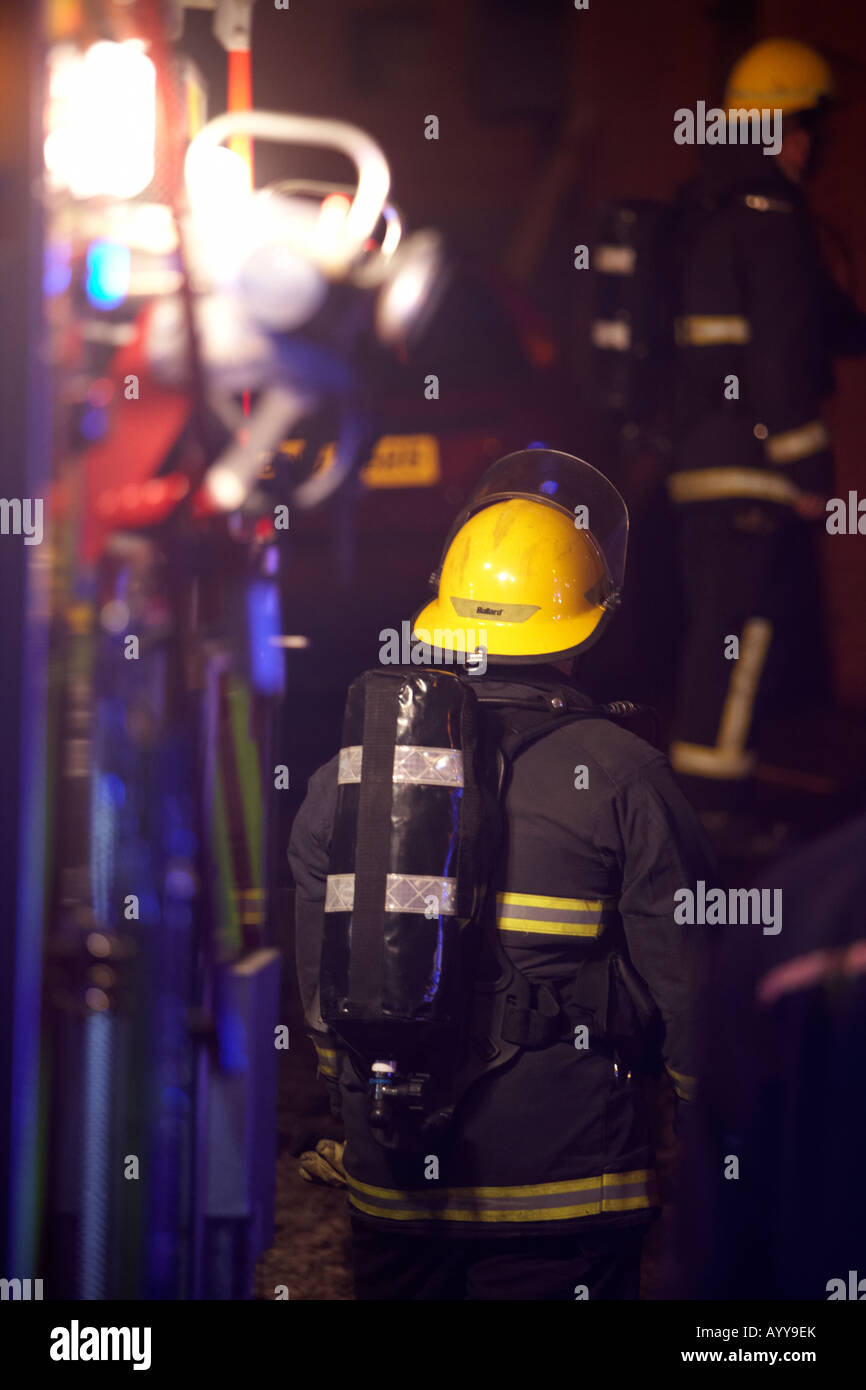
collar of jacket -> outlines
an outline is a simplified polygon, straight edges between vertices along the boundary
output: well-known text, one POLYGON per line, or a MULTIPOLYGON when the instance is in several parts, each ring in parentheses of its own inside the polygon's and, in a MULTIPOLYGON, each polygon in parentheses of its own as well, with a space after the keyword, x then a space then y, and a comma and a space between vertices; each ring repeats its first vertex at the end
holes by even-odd
POLYGON ((740 194, 762 195, 797 205, 803 201, 803 190, 785 175, 774 157, 764 155, 761 145, 737 145, 704 146, 700 151, 698 176, 682 191, 686 203, 718 199, 726 200, 740 194))
POLYGON ((593 702, 586 694, 576 688, 565 675, 552 665, 489 667, 484 674, 472 678, 472 685, 476 686, 479 699, 483 702, 486 696, 501 699, 522 701, 536 700, 540 711, 554 714, 562 709, 562 705, 555 705, 551 702, 555 699, 563 700, 566 709, 579 709, 592 707, 593 702))

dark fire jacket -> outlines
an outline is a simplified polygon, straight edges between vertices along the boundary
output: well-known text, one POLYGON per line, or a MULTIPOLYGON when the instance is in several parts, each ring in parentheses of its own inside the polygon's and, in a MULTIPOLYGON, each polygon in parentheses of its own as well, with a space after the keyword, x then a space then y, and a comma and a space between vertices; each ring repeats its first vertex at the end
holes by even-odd
POLYGON ((674 501, 682 503, 727 498, 750 498, 790 505, 800 491, 827 495, 832 489, 832 463, 829 438, 821 417, 822 402, 832 389, 834 355, 866 352, 866 318, 836 285, 824 264, 804 194, 757 145, 708 147, 700 175, 680 194, 680 226, 674 466, 668 486, 674 501))
MULTIPOLYGON (((368 1086, 318 1015, 317 991, 329 846, 337 792, 337 757, 314 773, 291 833, 289 856, 296 882, 296 956, 301 994, 324 1080, 339 1087, 347 1141, 344 1158, 353 1213, 380 1227, 420 1233, 517 1235, 647 1221, 657 1206, 644 1079, 634 1051, 623 1055, 606 1044, 575 1047, 569 1022, 560 1040, 540 1050, 524 1050, 509 1065, 478 1080, 459 1104, 450 1133, 430 1155, 403 1154, 382 1148, 370 1134, 365 1117, 368 1086)), ((501 941, 523 973, 575 1003, 598 1007, 600 981, 608 1009, 636 1037, 639 1027, 612 966, 615 952, 624 957, 657 1007, 660 1055, 681 1098, 689 1100, 694 1083, 690 1013, 703 946, 700 927, 677 925, 673 917, 675 891, 713 877, 710 853, 698 822, 678 788, 665 756, 625 728, 602 718, 579 721, 547 735, 516 758, 505 800, 506 840, 496 881, 496 912, 501 941)), ((506 731, 551 718, 550 696, 559 695, 569 709, 591 704, 552 668, 483 677, 484 694, 538 700, 539 710, 483 710, 506 731)))

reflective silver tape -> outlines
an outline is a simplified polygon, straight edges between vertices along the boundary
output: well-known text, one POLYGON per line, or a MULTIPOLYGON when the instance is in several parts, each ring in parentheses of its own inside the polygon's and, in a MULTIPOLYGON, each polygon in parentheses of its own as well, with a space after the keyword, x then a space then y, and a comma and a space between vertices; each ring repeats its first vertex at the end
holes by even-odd
POLYGON ((463 757, 462 751, 455 749, 396 745, 395 750, 393 779, 395 783, 405 783, 417 785, 437 785, 459 787, 464 786, 463 757))
POLYGON ((775 464, 785 464, 792 463, 828 448, 830 442, 828 432, 821 421, 815 420, 797 428, 775 434, 768 437, 764 446, 768 458, 775 464))
POLYGON ((732 663, 728 689, 722 711, 716 743, 718 749, 740 755, 745 751, 752 722, 754 702, 772 638, 773 626, 766 618, 752 617, 745 623, 739 648, 739 659, 732 663))
POLYGON ((595 347, 606 350, 627 351, 631 345, 631 325, 623 320, 595 320, 591 326, 591 341, 595 347))
POLYGON ((680 317, 675 320, 675 340, 679 346, 703 346, 723 344, 747 344, 751 338, 751 330, 749 321, 741 315, 689 315, 680 317))
POLYGON ((786 200, 774 199, 761 195, 745 195, 741 200, 743 204, 751 210, 762 212, 771 211, 789 213, 793 211, 793 205, 786 200))
POLYGON ((387 911, 427 914, 434 916, 455 914, 456 879, 400 874, 388 874, 386 882, 386 897, 385 906, 387 911))
MULTIPOLYGON (((454 915, 456 911, 456 879, 402 874, 387 874, 384 910, 389 912, 416 913, 433 917, 454 915)), ((355 874, 328 875, 326 889, 325 912, 352 912, 354 904, 355 874)))
POLYGON ((326 897, 324 911, 328 912, 351 911, 354 903, 355 874, 343 874, 341 875, 328 875, 326 885, 326 897))
POLYGON ((669 752, 670 761, 674 770, 685 775, 722 780, 742 780, 752 775, 756 765, 756 754, 694 744, 678 740, 671 744, 669 752))
POLYGON ((673 502, 682 503, 728 497, 742 498, 759 497, 785 504, 793 504, 800 495, 800 490, 787 478, 768 470, 741 468, 708 468, 671 473, 667 481, 668 490, 673 502))
MULTIPOLYGON (((450 748, 437 748, 421 746, 397 745, 394 753, 393 782, 400 784, 464 787, 463 755, 461 750, 450 748)), ((363 745, 353 745, 340 750, 338 768, 338 784, 342 785, 360 782, 363 762, 363 745)))
POLYGON ((356 783, 360 781, 363 749, 362 744, 340 748, 338 766, 338 785, 356 783))
POLYGON ((632 247, 615 245, 611 244, 602 244, 596 248, 593 260, 593 268, 602 273, 624 275, 633 275, 636 261, 636 250, 632 247))

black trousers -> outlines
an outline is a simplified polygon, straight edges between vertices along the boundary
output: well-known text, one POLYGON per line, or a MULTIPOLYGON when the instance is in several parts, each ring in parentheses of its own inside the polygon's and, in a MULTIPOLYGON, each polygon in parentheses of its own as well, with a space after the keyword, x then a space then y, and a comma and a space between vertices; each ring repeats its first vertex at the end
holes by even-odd
POLYGON ((689 797, 701 809, 726 809, 745 804, 750 796, 756 735, 769 707, 779 711, 797 705, 792 695, 818 692, 824 655, 811 533, 786 507, 769 503, 730 500, 683 505, 679 509, 680 552, 687 626, 679 673, 677 708, 672 734, 671 759, 689 797), (739 660, 725 659, 726 638, 736 635, 740 644, 739 660))
POLYGON ((383 1232, 352 1217, 352 1264, 357 1301, 449 1300, 454 1301, 522 1301, 635 1300, 639 1295, 641 1249, 647 1225, 577 1234, 479 1239, 454 1237, 426 1238, 399 1232, 383 1232))

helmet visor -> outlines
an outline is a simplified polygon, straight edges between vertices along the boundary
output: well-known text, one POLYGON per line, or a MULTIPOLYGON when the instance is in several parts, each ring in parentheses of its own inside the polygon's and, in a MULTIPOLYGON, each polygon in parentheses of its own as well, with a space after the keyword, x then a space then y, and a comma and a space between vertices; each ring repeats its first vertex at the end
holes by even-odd
MULTIPOLYGON (((596 469, 584 461, 562 452, 543 449, 531 449, 510 454, 492 465, 484 474, 451 528, 443 549, 443 560, 454 537, 469 518, 483 508, 495 502, 518 498, 541 502, 561 511, 571 518, 576 527, 589 533, 603 559, 608 591, 603 597, 605 602, 617 603, 624 579, 629 521, 625 502, 615 487, 596 469)), ((438 583, 438 570, 433 579, 438 583)))

